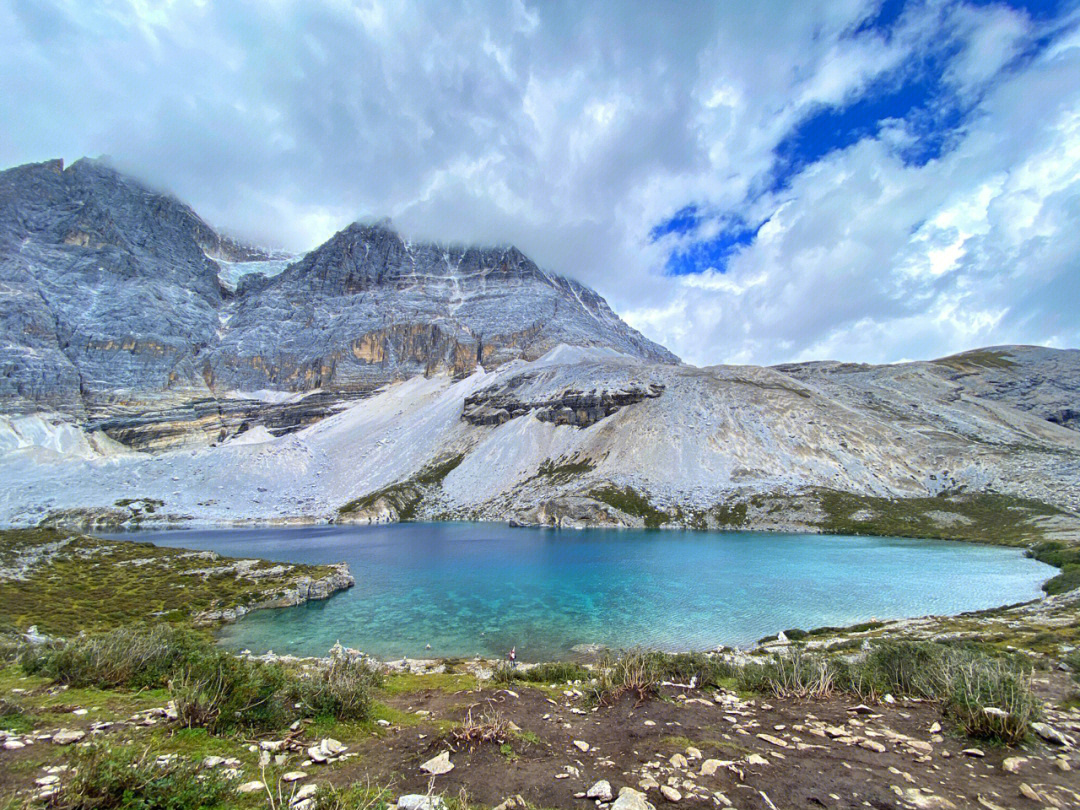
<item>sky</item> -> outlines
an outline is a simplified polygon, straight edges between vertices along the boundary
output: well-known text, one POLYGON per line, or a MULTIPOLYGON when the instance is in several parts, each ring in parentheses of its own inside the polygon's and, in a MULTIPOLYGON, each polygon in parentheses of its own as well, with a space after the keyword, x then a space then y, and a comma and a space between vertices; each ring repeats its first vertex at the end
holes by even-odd
POLYGON ((0 0, 0 167, 54 158, 108 155, 116 165, 184 199, 213 226, 249 241, 299 252, 312 248, 352 221, 388 216, 407 238, 515 245, 544 267, 591 285, 632 325, 695 365, 815 360, 886 362, 936 357, 980 346, 1017 343, 1080 348, 1080 0, 827 0, 619 3, 494 1, 401 3, 378 0, 205 0, 0 0))

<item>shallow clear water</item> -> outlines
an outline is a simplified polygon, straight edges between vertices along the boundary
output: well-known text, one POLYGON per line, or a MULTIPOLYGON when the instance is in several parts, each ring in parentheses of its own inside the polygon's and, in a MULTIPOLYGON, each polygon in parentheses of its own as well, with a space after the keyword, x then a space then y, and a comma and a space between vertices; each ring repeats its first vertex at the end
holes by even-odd
POLYGON ((848 624, 869 619, 953 613, 1036 598, 1053 568, 1024 557, 1018 549, 924 540, 788 534, 610 530, 566 531, 510 528, 499 524, 442 523, 381 526, 193 530, 140 533, 138 537, 163 545, 215 550, 223 554, 310 563, 348 561, 358 586, 328 600, 294 608, 257 612, 224 629, 223 642, 232 648, 309 655, 324 654, 337 640, 379 657, 501 656, 514 644, 522 661, 572 656, 576 645, 599 644, 617 648, 638 645, 675 650, 746 644, 785 628, 848 624))

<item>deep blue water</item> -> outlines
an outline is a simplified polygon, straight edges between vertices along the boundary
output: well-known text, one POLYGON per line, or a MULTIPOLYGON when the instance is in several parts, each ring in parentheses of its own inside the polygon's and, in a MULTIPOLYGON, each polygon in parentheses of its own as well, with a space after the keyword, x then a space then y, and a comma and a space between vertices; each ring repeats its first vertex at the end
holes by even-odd
POLYGON ((444 523, 379 526, 188 530, 140 533, 138 537, 163 545, 215 550, 223 554, 310 563, 348 561, 358 586, 328 600, 295 608, 257 612, 226 628, 221 640, 231 648, 308 655, 324 654, 337 640, 379 657, 501 656, 514 644, 522 661, 572 656, 576 645, 600 644, 616 648, 641 645, 670 650, 707 649, 721 644, 744 645, 784 628, 842 625, 870 619, 953 613, 1036 598, 1053 569, 1007 548, 926 540, 787 534, 609 530, 566 531, 510 528, 499 524, 444 523))

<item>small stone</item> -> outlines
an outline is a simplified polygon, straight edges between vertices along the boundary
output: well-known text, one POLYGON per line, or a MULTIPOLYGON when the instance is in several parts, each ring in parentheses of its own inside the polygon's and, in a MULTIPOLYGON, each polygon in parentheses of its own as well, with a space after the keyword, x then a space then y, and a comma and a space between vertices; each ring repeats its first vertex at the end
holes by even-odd
POLYGON ((319 743, 320 750, 328 756, 338 756, 346 750, 347 746, 340 742, 332 738, 325 738, 319 743))
POLYGON ((295 806, 306 799, 308 799, 316 794, 319 788, 314 784, 307 784, 300 787, 293 797, 290 803, 295 806))
POLYGON ((713 776, 720 769, 725 766, 725 763, 717 759, 707 759, 701 764, 700 775, 704 777, 713 776))
POLYGON ((1066 736, 1056 729, 1042 722, 1031 723, 1032 730, 1042 739, 1053 744, 1063 746, 1068 746, 1070 741, 1066 736))
POLYGON ((884 744, 875 740, 865 739, 860 739, 858 743, 859 747, 879 753, 883 753, 887 750, 884 744))
POLYGON ((691 746, 686 748, 685 754, 688 760, 700 760, 703 758, 702 753, 698 748, 691 746))
POLYGON ((572 744, 582 752, 587 752, 590 750, 590 746, 587 742, 580 740, 574 740, 572 744))
POLYGON ((307 778, 308 774, 303 771, 290 771, 283 774, 281 778, 283 782, 290 783, 295 782, 307 778))
POLYGON ((986 755, 981 749, 975 748, 967 748, 969 749, 964 749, 960 752, 967 756, 975 758, 982 758, 986 755))
POLYGON ((79 730, 61 729, 52 736, 52 742, 57 745, 69 745, 73 743, 78 742, 85 738, 86 732, 79 730))
MULTIPOLYGON (((500 804, 495 807, 494 810, 525 810, 528 806, 522 795, 514 795, 506 799, 500 804)), ((584 798, 584 793, 579 795, 584 798)))
POLYGON ((1036 791, 1026 783, 1021 783, 1019 787, 1019 791, 1025 798, 1038 803, 1044 802, 1042 798, 1037 791, 1036 791))
POLYGON ((768 734, 758 733, 756 736, 766 742, 778 747, 787 748, 788 746, 787 741, 768 734))
POLYGON ((327 761, 328 757, 321 749, 319 746, 312 746, 307 749, 308 757, 315 763, 322 764, 327 761))
POLYGON ((687 759, 682 753, 676 753, 671 757, 669 761, 672 767, 683 770, 687 769, 689 764, 687 759))
POLYGON ((35 783, 40 786, 44 787, 57 784, 60 782, 59 777, 52 775, 48 775, 36 779, 35 783))
POLYGON ((860 704, 853 707, 848 708, 848 711, 855 714, 873 714, 874 710, 868 706, 864 704, 860 704))
POLYGON ((1001 766, 1004 771, 1011 773, 1018 773, 1023 765, 1029 760, 1025 757, 1015 756, 1013 757, 1008 757, 1003 760, 1001 766))
POLYGON ((3 744, 3 748, 6 750, 16 750, 20 749, 25 748, 25 744, 21 741, 13 739, 7 739, 3 744))
POLYGON ((940 723, 935 721, 929 728, 929 734, 936 734, 940 732, 942 728, 940 723))
POLYGON ((660 792, 667 801, 674 803, 681 801, 682 797, 681 793, 674 788, 667 785, 662 785, 660 788, 660 792))
POLYGON ((605 802, 612 800, 613 795, 610 783, 606 780, 600 780, 595 783, 585 794, 587 798, 593 799, 605 802))
POLYGON ((225 763, 225 758, 218 756, 206 756, 202 762, 202 767, 210 769, 215 768, 225 763))
POLYGON ((257 780, 249 781, 242 784, 237 787, 237 792, 244 794, 248 794, 263 790, 264 786, 262 782, 257 780))
POLYGON ((441 797, 416 794, 410 794, 399 797, 397 804, 398 810, 445 810, 446 806, 444 801, 441 797))
POLYGON ((841 737, 847 736, 847 732, 844 728, 836 726, 825 726, 824 733, 831 738, 835 739, 841 737))
POLYGON ((454 766, 450 759, 450 755, 449 751, 444 751, 421 765, 419 769, 433 775, 441 775, 447 773, 452 770, 454 766))
POLYGON ((767 765, 771 763, 766 758, 757 753, 753 753, 748 755, 745 760, 748 765, 767 765))
POLYGON ((656 722, 648 719, 643 721, 643 725, 647 727, 652 727, 656 726, 656 722))

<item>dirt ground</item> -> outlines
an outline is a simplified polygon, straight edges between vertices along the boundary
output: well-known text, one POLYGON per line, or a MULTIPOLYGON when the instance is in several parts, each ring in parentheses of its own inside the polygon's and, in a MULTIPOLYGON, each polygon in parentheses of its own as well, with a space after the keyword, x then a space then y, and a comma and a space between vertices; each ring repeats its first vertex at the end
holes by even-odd
MULTIPOLYGON (((480 690, 442 687, 385 696, 384 701, 397 721, 363 728, 329 730, 349 746, 352 756, 327 764, 309 763, 303 753, 292 755, 287 767, 305 770, 308 782, 347 786, 359 782, 390 789, 394 795, 429 792, 455 798, 464 787, 471 804, 491 807, 515 795, 537 808, 579 808, 609 805, 584 796, 597 781, 607 779, 615 796, 625 785, 642 791, 659 810, 672 805, 774 809, 803 808, 1080 808, 1080 710, 1047 710, 1045 720, 1074 739, 1072 745, 1056 746, 1035 738, 1020 748, 982 746, 956 733, 934 703, 906 700, 860 707, 848 697, 820 700, 741 698, 733 693, 665 686, 657 696, 640 703, 628 696, 609 706, 595 706, 571 688, 519 686, 502 690, 489 682, 480 690), (470 716, 475 721, 498 720, 504 729, 503 739, 475 745, 454 742, 450 733, 470 716), (454 769, 434 778, 421 770, 422 763, 447 750, 454 769)), ((31 788, 47 767, 64 763, 69 749, 43 742, 15 750, 0 749, 0 799, 31 788)), ((105 739, 153 739, 164 750, 181 737, 160 717, 151 725, 130 722, 98 732, 105 739)), ((88 730, 108 712, 75 713, 58 699, 48 715, 59 727, 88 730)), ((252 740, 214 740, 214 752, 243 758, 244 779, 256 777, 252 740)), ((1067 690, 1065 673, 1052 673, 1035 685, 1044 697, 1056 697, 1067 690)), ((140 696, 137 703, 116 708, 125 712, 161 701, 140 696)), ((304 745, 317 743, 322 731, 314 726, 306 728, 304 745)), ((265 799, 246 797, 242 806, 261 806, 265 799)))
MULTIPOLYGON (((640 704, 630 697, 593 711, 580 700, 562 696, 555 701, 544 692, 530 688, 450 695, 434 692, 402 697, 398 708, 433 712, 432 717, 460 722, 471 708, 473 718, 498 716, 523 730, 510 741, 510 752, 495 743, 451 748, 452 772, 433 778, 420 771, 420 765, 450 745, 421 728, 402 728, 366 748, 358 760, 334 773, 333 781, 343 783, 368 778, 378 784, 394 780, 396 792, 410 793, 466 791, 472 800, 493 806, 516 794, 538 807, 583 808, 593 801, 579 796, 599 780, 608 780, 616 794, 622 785, 639 789, 644 778, 677 788, 683 804, 767 808, 1037 807, 1041 803, 1022 796, 1023 783, 1047 806, 1080 807, 1080 753, 1033 741, 1024 749, 978 746, 982 755, 963 752, 978 747, 972 741, 953 732, 935 704, 903 700, 873 706, 871 714, 852 712, 856 703, 846 699, 815 701, 756 699, 718 703, 712 694, 668 687, 656 698, 640 704), (723 762, 711 776, 701 776, 703 762, 712 759, 723 762), (1023 756, 1015 774, 1002 769, 1004 759, 1023 756), (687 746, 695 748, 684 767, 673 755, 687 756, 687 746), (573 741, 586 742, 588 751, 580 750, 573 741)), ((1056 725, 1074 734, 1080 730, 1080 711, 1054 717, 1056 725)), ((658 808, 670 803, 654 786, 646 793, 658 808)))

